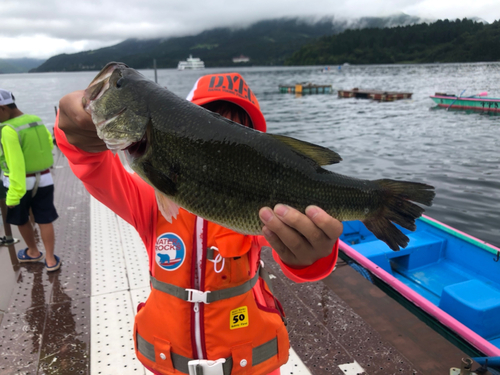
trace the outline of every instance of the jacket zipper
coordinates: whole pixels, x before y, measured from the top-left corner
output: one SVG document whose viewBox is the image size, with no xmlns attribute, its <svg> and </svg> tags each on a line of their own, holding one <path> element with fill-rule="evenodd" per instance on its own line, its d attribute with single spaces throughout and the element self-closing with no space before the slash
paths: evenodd
<svg viewBox="0 0 500 375">
<path fill-rule="evenodd" d="M 205 252 L 206 247 L 204 243 L 204 221 L 201 217 L 196 217 L 195 240 L 195 254 L 196 258 L 195 262 L 194 289 L 200 290 L 203 285 L 202 281 L 204 276 L 203 271 Z M 199 302 L 195 302 L 193 307 L 194 315 L 194 336 L 196 348 L 196 352 L 198 359 L 204 359 L 203 343 L 204 339 L 203 334 L 203 323 L 202 308 Z"/>
</svg>

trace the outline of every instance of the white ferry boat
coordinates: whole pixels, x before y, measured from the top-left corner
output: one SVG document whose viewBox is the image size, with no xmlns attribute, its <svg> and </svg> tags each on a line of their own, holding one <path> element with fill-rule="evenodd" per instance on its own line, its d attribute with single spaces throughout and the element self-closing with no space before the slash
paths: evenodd
<svg viewBox="0 0 500 375">
<path fill-rule="evenodd" d="M 191 54 L 187 60 L 185 61 L 180 61 L 178 64 L 178 70 L 197 69 L 204 69 L 205 67 L 204 62 L 199 58 L 193 58 Z"/>
</svg>

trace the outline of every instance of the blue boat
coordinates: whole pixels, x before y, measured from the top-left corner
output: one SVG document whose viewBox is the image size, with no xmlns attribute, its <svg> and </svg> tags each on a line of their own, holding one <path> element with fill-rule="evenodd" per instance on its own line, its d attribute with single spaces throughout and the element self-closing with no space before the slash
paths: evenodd
<svg viewBox="0 0 500 375">
<path fill-rule="evenodd" d="M 409 245 L 397 252 L 392 251 L 384 242 L 379 240 L 359 221 L 345 221 L 340 246 L 340 256 L 377 285 L 383 285 L 407 305 L 420 312 L 419 317 L 425 321 L 424 316 L 430 318 L 433 328 L 447 332 L 447 338 L 473 357 L 484 356 L 492 359 L 500 356 L 500 249 L 428 217 L 424 216 L 416 221 L 417 227 L 416 231 L 412 232 L 399 227 L 410 239 Z"/>
</svg>

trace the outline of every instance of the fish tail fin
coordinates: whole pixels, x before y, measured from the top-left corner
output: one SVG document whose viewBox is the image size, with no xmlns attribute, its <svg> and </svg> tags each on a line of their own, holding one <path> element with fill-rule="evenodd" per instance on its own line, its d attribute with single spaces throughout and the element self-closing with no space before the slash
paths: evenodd
<svg viewBox="0 0 500 375">
<path fill-rule="evenodd" d="M 366 227 L 379 239 L 387 243 L 392 250 L 398 251 L 400 247 L 406 247 L 409 241 L 408 237 L 397 228 L 393 223 L 412 231 L 416 229 L 415 219 L 421 216 L 425 210 L 414 203 L 419 203 L 428 206 L 432 206 L 432 201 L 435 195 L 434 187 L 426 184 L 385 179 L 373 181 L 379 184 L 382 190 L 382 194 L 383 203 L 380 209 L 373 214 L 362 220 Z"/>
</svg>

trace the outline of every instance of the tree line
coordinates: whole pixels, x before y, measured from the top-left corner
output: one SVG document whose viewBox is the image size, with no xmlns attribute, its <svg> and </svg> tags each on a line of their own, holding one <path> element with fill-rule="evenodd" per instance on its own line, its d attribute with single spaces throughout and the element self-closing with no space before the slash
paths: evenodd
<svg viewBox="0 0 500 375">
<path fill-rule="evenodd" d="M 488 24 L 467 19 L 457 21 L 441 20 L 430 24 L 426 23 L 388 28 L 348 29 L 338 34 L 320 37 L 313 42 L 303 46 L 285 60 L 285 65 L 336 65 L 345 63 L 356 64 L 426 63 L 443 62 L 467 62 L 500 61 L 500 21 Z"/>
</svg>

